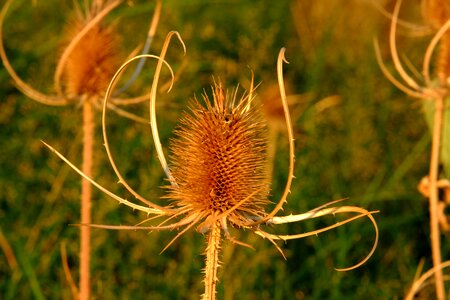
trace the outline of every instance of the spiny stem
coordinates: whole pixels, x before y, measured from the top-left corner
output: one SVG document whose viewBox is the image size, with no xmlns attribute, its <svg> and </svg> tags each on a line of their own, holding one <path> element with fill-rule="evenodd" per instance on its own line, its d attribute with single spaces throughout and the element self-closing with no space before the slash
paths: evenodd
<svg viewBox="0 0 450 300">
<path fill-rule="evenodd" d="M 429 174 L 429 200 L 430 222 L 431 237 L 432 257 L 434 267 L 436 268 L 435 277 L 436 295 L 438 300 L 445 300 L 445 293 L 442 270 L 438 267 L 441 265 L 442 261 L 440 246 L 440 233 L 438 219 L 438 203 L 439 199 L 437 182 L 438 180 L 438 172 L 441 136 L 444 100 L 444 97 L 437 97 L 435 100 L 435 105 L 433 129 L 431 154 Z"/>
<path fill-rule="evenodd" d="M 92 163 L 94 130 L 93 113 L 93 106 L 90 99 L 86 99 L 83 104 L 83 158 L 82 169 L 83 173 L 92 178 Z M 80 249 L 80 265 L 79 300 L 87 300 L 90 296 L 90 247 L 90 226 L 81 226 Z M 88 180 L 83 178 L 82 181 L 81 208 L 81 224 L 91 224 L 91 201 L 92 187 Z"/>
<path fill-rule="evenodd" d="M 217 275 L 217 271 L 220 263 L 219 260 L 220 243 L 221 239 L 221 232 L 220 225 L 217 221 L 211 227 L 211 229 L 209 233 L 207 246 L 206 251 L 206 256 L 205 277 L 204 281 L 205 285 L 205 292 L 202 298 L 204 300 L 216 300 L 216 287 L 218 279 Z"/>
</svg>

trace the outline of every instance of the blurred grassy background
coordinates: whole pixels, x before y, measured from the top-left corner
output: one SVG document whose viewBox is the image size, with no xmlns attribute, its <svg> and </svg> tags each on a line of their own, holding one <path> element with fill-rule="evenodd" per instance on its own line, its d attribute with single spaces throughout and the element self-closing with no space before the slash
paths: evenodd
<svg viewBox="0 0 450 300">
<path fill-rule="evenodd" d="M 334 199 L 349 198 L 346 203 L 381 211 L 376 217 L 380 231 L 379 246 L 373 257 L 362 268 L 342 273 L 332 269 L 354 264 L 370 250 L 375 235 L 369 221 L 363 220 L 315 237 L 290 242 L 282 247 L 288 257 L 286 262 L 268 241 L 247 233 L 232 232 L 241 240 L 253 244 L 255 251 L 224 241 L 219 288 L 219 299 L 400 299 L 413 281 L 419 261 L 425 258 L 425 268 L 430 268 L 427 203 L 416 190 L 417 183 L 427 173 L 429 136 L 419 105 L 394 88 L 382 75 L 376 63 L 372 40 L 378 36 L 383 52 L 387 54 L 387 32 L 389 21 L 364 0 L 292 1 L 170 1 L 164 1 L 161 22 L 151 51 L 157 54 L 168 30 L 179 30 L 187 46 L 187 55 L 183 57 L 181 48 L 175 43 L 169 51 L 168 60 L 176 70 L 185 59 L 187 66 L 171 93 L 160 95 L 158 119 L 164 146 L 168 144 L 173 129 L 188 100 L 209 87 L 213 75 L 232 87 L 238 82 L 245 87 L 249 87 L 250 67 L 261 84 L 258 91 L 260 101 L 273 101 L 276 73 L 275 64 L 279 49 L 284 46 L 290 64 L 285 66 L 285 77 L 289 93 L 295 95 L 296 168 L 294 186 L 284 213 L 301 213 Z M 73 275 L 77 281 L 78 263 L 78 228 L 68 225 L 79 222 L 80 178 L 40 143 L 44 140 L 69 157 L 76 165 L 80 165 L 81 133 L 81 110 L 75 106 L 59 108 L 49 107 L 33 102 L 15 89 L 5 69 L 0 67 L 0 230 L 3 250 L 0 255 L 0 294 L 2 299 L 69 299 L 71 294 L 62 269 L 60 250 L 62 244 L 66 245 Z M 198 299 L 203 290 L 202 276 L 204 237 L 194 231 L 187 233 L 163 253 L 158 252 L 175 236 L 175 232 L 141 232 L 97 230 L 93 231 L 92 276 L 93 299 Z M 4 35 L 7 52 L 16 71 L 37 89 L 51 92 L 55 60 L 60 52 L 60 34 L 71 14 L 71 1 L 18 1 L 6 18 Z M 149 128 L 109 113 L 109 132 L 114 155 L 126 178 L 145 197 L 161 203 L 163 176 L 153 148 Z M 135 0 L 115 10 L 108 19 L 114 21 L 122 37 L 123 56 L 143 41 L 154 6 L 152 1 Z M 96 191 L 94 195 L 93 223 L 135 225 L 147 216 L 117 205 L 114 201 Z M 272 140 L 277 149 L 274 166 L 272 199 L 279 199 L 287 175 L 287 140 L 281 132 Z M 101 184 L 130 199 L 124 190 L 119 188 L 102 147 L 101 137 L 98 126 L 95 160 L 95 176 Z M 334 218 L 276 228 L 277 232 L 298 233 L 332 223 Z M 402 36 L 399 45 L 411 58 L 420 57 L 423 41 Z M 154 64 L 147 64 L 145 71 L 133 88 L 140 93 L 149 91 Z M 418 20 L 418 1 L 410 1 L 404 17 Z M 146 117 L 146 104 L 130 110 Z M 381 5 L 391 11 L 392 1 L 380 1 Z M 11 247 L 12 255 L 5 255 L 6 244 Z"/>
</svg>

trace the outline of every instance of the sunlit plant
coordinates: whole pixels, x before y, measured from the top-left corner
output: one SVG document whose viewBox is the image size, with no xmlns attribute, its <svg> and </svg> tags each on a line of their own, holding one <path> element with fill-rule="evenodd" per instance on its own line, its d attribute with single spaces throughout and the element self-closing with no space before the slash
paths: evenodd
<svg viewBox="0 0 450 300">
<path fill-rule="evenodd" d="M 393 11 L 389 37 L 391 57 L 396 71 L 403 81 L 398 80 L 388 69 L 383 62 L 378 45 L 375 48 L 378 61 L 382 71 L 392 84 L 410 96 L 421 100 L 428 123 L 431 130 L 432 140 L 428 175 L 423 178 L 419 185 L 419 190 L 429 199 L 429 206 L 431 241 L 433 268 L 416 280 L 407 295 L 406 299 L 412 299 L 434 277 L 436 298 L 440 300 L 446 299 L 444 280 L 442 269 L 448 266 L 448 262 L 442 262 L 441 243 L 441 230 L 450 230 L 449 221 L 445 212 L 450 202 L 450 182 L 445 177 L 450 175 L 450 117 L 448 99 L 450 80 L 450 31 L 450 7 L 448 1 L 434 0 L 423 0 L 423 9 L 424 19 L 435 33 L 426 50 L 424 56 L 421 75 L 417 71 L 411 76 L 403 66 L 397 50 L 396 37 L 401 0 L 398 0 Z M 431 73 L 432 55 L 439 43 L 439 48 L 435 63 L 435 78 Z M 443 172 L 440 171 L 440 164 L 443 164 Z"/>
<path fill-rule="evenodd" d="M 78 168 L 50 145 L 46 145 L 77 172 L 106 194 L 122 204 L 151 216 L 135 226 L 122 226 L 87 224 L 80 224 L 84 226 L 112 229 L 139 230 L 180 230 L 175 236 L 163 249 L 164 250 L 188 230 L 194 228 L 206 237 L 203 299 L 216 299 L 217 272 L 220 265 L 220 251 L 223 237 L 240 245 L 252 248 L 252 246 L 235 238 L 231 229 L 245 229 L 271 241 L 284 257 L 282 249 L 276 244 L 277 240 L 287 241 L 315 235 L 363 217 L 368 217 L 373 224 L 376 234 L 374 245 L 367 257 L 352 267 L 337 269 L 343 271 L 355 268 L 367 261 L 374 251 L 378 240 L 378 229 L 373 214 L 377 212 L 353 206 L 335 206 L 337 200 L 302 214 L 282 216 L 276 216 L 287 201 L 294 176 L 294 139 L 290 115 L 285 92 L 283 74 L 283 62 L 286 62 L 284 47 L 279 53 L 277 61 L 277 76 L 286 125 L 289 145 L 289 167 L 287 181 L 282 195 L 270 209 L 271 202 L 268 198 L 270 187 L 269 175 L 267 171 L 267 131 L 259 106 L 254 104 L 255 91 L 253 80 L 248 91 L 241 94 L 237 89 L 225 90 L 220 82 L 215 82 L 212 88 L 212 98 L 205 92 L 203 96 L 203 104 L 195 98 L 190 105 L 190 113 L 184 113 L 171 144 L 171 164 L 168 163 L 160 141 L 156 117 L 156 93 L 161 70 L 163 65 L 167 66 L 173 76 L 173 72 L 165 57 L 171 38 L 176 36 L 184 48 L 184 43 L 177 32 L 169 32 L 159 56 L 147 55 L 136 56 L 125 62 L 118 70 L 110 82 L 103 105 L 102 125 L 104 142 L 108 159 L 120 182 L 141 204 L 137 204 L 112 193 Z M 143 57 L 149 57 L 158 60 L 149 98 L 150 105 L 149 116 L 153 139 L 159 160 L 169 182 L 166 187 L 168 204 L 162 205 L 148 200 L 133 189 L 126 181 L 117 167 L 110 150 L 106 127 L 106 114 L 109 101 L 118 78 L 130 63 Z M 354 213 L 355 215 L 332 225 L 309 232 L 294 234 L 277 234 L 267 231 L 268 227 L 342 213 Z M 149 222 L 159 218 L 164 218 L 158 224 L 144 227 L 144 222 Z"/>
<path fill-rule="evenodd" d="M 74 2 L 75 19 L 67 24 L 66 33 L 61 34 L 61 41 L 65 46 L 57 63 L 53 79 L 54 85 L 54 93 L 49 94 L 39 91 L 23 80 L 15 71 L 9 60 L 4 47 L 3 34 L 4 20 L 13 0 L 8 0 L 1 11 L 0 18 L 0 54 L 3 64 L 19 90 L 31 99 L 43 104 L 53 106 L 63 106 L 82 107 L 83 148 L 82 157 L 83 162 L 82 169 L 87 176 L 92 176 L 95 115 L 93 110 L 100 107 L 110 80 L 119 64 L 124 59 L 120 57 L 120 47 L 115 26 L 104 22 L 105 17 L 114 9 L 125 1 L 119 0 L 100 0 L 84 1 L 83 5 Z M 64 264 L 67 276 L 71 285 L 74 298 L 88 299 L 90 294 L 90 227 L 82 227 L 80 235 L 80 275 L 79 292 L 74 285 L 66 264 Z M 107 107 L 121 115 L 139 122 L 146 122 L 143 119 L 119 107 L 121 105 L 129 105 L 145 101 L 146 97 L 120 98 L 121 93 L 127 89 L 127 83 L 109 101 Z M 82 180 L 81 201 L 81 223 L 91 223 L 91 186 L 86 180 Z M 161 2 L 157 0 L 154 13 L 150 25 L 146 42 L 142 51 L 147 53 L 156 30 L 161 10 Z M 130 82 L 134 80 L 142 65 L 142 59 L 134 73 L 130 78 Z"/>
</svg>

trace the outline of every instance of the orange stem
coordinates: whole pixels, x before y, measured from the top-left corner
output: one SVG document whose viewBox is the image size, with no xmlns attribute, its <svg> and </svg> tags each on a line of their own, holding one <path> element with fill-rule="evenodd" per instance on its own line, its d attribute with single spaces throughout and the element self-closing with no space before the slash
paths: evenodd
<svg viewBox="0 0 450 300">
<path fill-rule="evenodd" d="M 83 157 L 82 170 L 85 175 L 92 178 L 92 166 L 93 144 L 94 125 L 93 118 L 93 107 L 90 99 L 86 99 L 83 104 Z M 90 296 L 90 226 L 81 226 L 80 249 L 80 265 L 79 300 L 87 300 Z M 81 224 L 91 224 L 91 199 L 92 189 L 91 184 L 84 177 L 82 180 L 81 209 Z"/>
<path fill-rule="evenodd" d="M 205 285 L 205 292 L 202 298 L 204 300 L 216 300 L 216 287 L 218 279 L 217 275 L 217 271 L 220 263 L 219 260 L 220 243 L 221 239 L 221 233 L 220 224 L 216 221 L 209 232 L 207 247 L 206 250 L 206 264 L 204 272 L 205 272 L 205 277 L 204 281 Z"/>
<path fill-rule="evenodd" d="M 441 268 L 439 268 L 442 262 L 442 257 L 440 247 L 440 232 L 438 218 L 438 206 L 439 198 L 437 182 L 438 182 L 440 146 L 441 138 L 442 125 L 443 111 L 444 97 L 439 97 L 435 99 L 435 105 L 433 129 L 431 154 L 429 176 L 429 203 L 430 219 L 431 241 L 433 266 L 436 270 L 435 275 L 436 296 L 438 300 L 445 300 L 445 291 L 443 279 L 443 274 Z"/>
</svg>

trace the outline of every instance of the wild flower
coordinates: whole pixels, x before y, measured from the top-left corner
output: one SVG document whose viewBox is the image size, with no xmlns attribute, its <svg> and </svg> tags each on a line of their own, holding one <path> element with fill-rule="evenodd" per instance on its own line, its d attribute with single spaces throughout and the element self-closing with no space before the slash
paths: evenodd
<svg viewBox="0 0 450 300">
<path fill-rule="evenodd" d="M 118 35 L 113 25 L 103 23 L 106 16 L 124 1 L 120 0 L 101 0 L 85 1 L 83 8 L 75 2 L 75 18 L 67 24 L 67 32 L 63 34 L 62 41 L 65 46 L 57 63 L 54 75 L 54 93 L 47 94 L 36 89 L 22 79 L 15 71 L 9 60 L 4 47 L 3 34 L 4 20 L 13 0 L 8 0 L 2 8 L 0 16 L 0 56 L 5 67 L 18 89 L 29 98 L 46 105 L 55 106 L 69 106 L 82 107 L 83 125 L 83 172 L 89 176 L 92 176 L 94 133 L 94 107 L 101 107 L 101 100 L 104 96 L 110 80 L 121 60 L 119 50 Z M 89 266 L 90 256 L 90 227 L 82 227 L 80 241 L 80 292 L 71 284 L 73 292 L 75 298 L 88 299 L 90 292 Z M 139 122 L 146 122 L 141 118 L 121 108 L 118 105 L 127 105 L 142 102 L 147 97 L 123 98 L 116 94 L 108 104 L 108 108 L 121 115 Z M 81 223 L 91 223 L 91 187 L 87 180 L 82 180 L 81 203 Z M 146 54 L 156 30 L 161 10 L 161 2 L 158 0 L 148 33 L 146 45 L 143 50 Z M 69 272 L 66 272 L 69 282 L 73 282 Z M 125 85 L 121 90 L 126 90 Z M 139 72 L 139 66 L 135 73 Z"/>
<path fill-rule="evenodd" d="M 425 112 L 429 114 L 432 142 L 428 177 L 424 177 L 419 185 L 419 189 L 429 200 L 429 205 L 431 240 L 433 267 L 431 271 L 424 273 L 422 278 L 416 280 L 408 294 L 406 299 L 412 299 L 419 289 L 424 286 L 424 281 L 434 275 L 436 295 L 437 299 L 445 299 L 445 289 L 442 268 L 449 265 L 442 262 L 440 229 L 449 228 L 445 210 L 450 203 L 450 185 L 447 179 L 440 178 L 439 164 L 443 163 L 445 172 L 450 172 L 449 147 L 449 136 L 448 126 L 450 121 L 448 110 L 448 98 L 450 79 L 450 34 L 448 30 L 450 26 L 450 9 L 448 1 L 432 0 L 423 0 L 423 17 L 435 33 L 426 50 L 423 58 L 422 73 L 415 72 L 415 75 L 410 75 L 402 65 L 397 49 L 396 40 L 397 25 L 399 21 L 398 17 L 402 0 L 398 0 L 393 11 L 389 37 L 390 51 L 395 69 L 404 82 L 400 81 L 390 72 L 383 62 L 378 45 L 375 43 L 376 56 L 382 71 L 391 83 L 411 97 L 421 99 Z M 435 68 L 437 78 L 433 79 L 430 71 L 433 53 L 439 43 L 440 45 Z M 441 192 L 443 197 L 439 197 Z"/>
<path fill-rule="evenodd" d="M 203 96 L 203 104 L 195 98 L 190 105 L 190 113 L 185 113 L 171 143 L 171 164 L 167 162 L 159 136 L 156 118 L 156 92 L 162 66 L 166 65 L 173 75 L 171 67 L 165 60 L 165 55 L 171 39 L 176 36 L 185 49 L 184 43 L 177 32 L 169 32 L 159 56 L 145 55 L 158 60 L 150 94 L 150 109 L 149 116 L 153 138 L 159 160 L 170 184 L 165 187 L 167 194 L 164 198 L 170 199 L 169 204 L 161 205 L 148 200 L 139 194 L 127 183 L 119 170 L 111 153 L 106 128 L 106 109 L 114 86 L 118 77 L 131 62 L 143 56 L 137 56 L 127 61 L 121 66 L 112 79 L 105 97 L 102 121 L 104 143 L 109 161 L 121 184 L 143 204 L 137 204 L 114 194 L 84 173 L 51 146 L 44 144 L 83 177 L 110 197 L 134 210 L 139 210 L 151 216 L 135 226 L 120 226 L 85 224 L 80 225 L 109 229 L 144 230 L 180 230 L 165 247 L 163 251 L 188 230 L 194 228 L 206 237 L 204 280 L 205 291 L 202 299 L 216 299 L 217 271 L 220 264 L 220 250 L 223 237 L 242 246 L 253 247 L 233 237 L 232 229 L 244 229 L 270 240 L 284 257 L 282 249 L 274 242 L 278 240 L 286 241 L 314 235 L 345 224 L 361 217 L 368 217 L 373 224 L 376 234 L 374 245 L 367 257 L 353 267 L 340 269 L 341 271 L 353 269 L 367 261 L 374 251 L 378 240 L 378 231 L 375 219 L 372 215 L 377 212 L 353 206 L 334 206 L 337 200 L 302 214 L 277 216 L 287 201 L 294 176 L 294 137 L 284 85 L 283 70 L 283 62 L 286 62 L 284 47 L 279 53 L 277 61 L 277 76 L 287 131 L 289 146 L 289 170 L 283 194 L 274 204 L 272 209 L 268 208 L 271 202 L 268 198 L 270 188 L 269 175 L 267 171 L 267 133 L 260 109 L 254 102 L 255 90 L 252 79 L 250 88 L 240 96 L 237 88 L 233 90 L 225 90 L 220 82 L 215 82 L 212 88 L 212 100 L 206 92 Z M 294 234 L 274 234 L 266 231 L 268 227 L 341 213 L 354 213 L 357 214 L 335 224 L 309 232 Z M 151 226 L 143 226 L 143 222 L 165 217 L 159 224 Z"/>
</svg>

